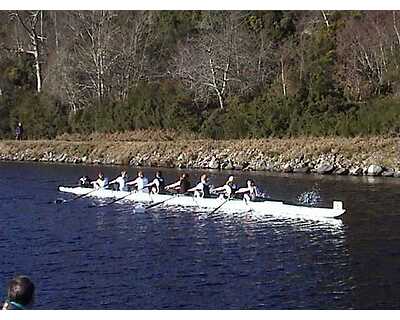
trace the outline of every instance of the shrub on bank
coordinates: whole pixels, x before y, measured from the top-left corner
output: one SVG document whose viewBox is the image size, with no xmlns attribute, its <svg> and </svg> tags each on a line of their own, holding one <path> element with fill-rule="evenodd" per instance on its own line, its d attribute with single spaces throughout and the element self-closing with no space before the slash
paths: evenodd
<svg viewBox="0 0 400 320">
<path fill-rule="evenodd" d="M 95 102 L 74 113 L 58 100 L 44 93 L 38 94 L 22 91 L 16 97 L 14 106 L 3 96 L 0 100 L 0 134 L 4 138 L 13 136 L 16 124 L 20 121 L 24 124 L 26 136 L 33 139 L 42 138 L 52 138 L 70 133 L 75 136 L 64 136 L 63 140 L 92 139 L 113 137 L 117 140 L 144 141 L 153 139 L 160 140 L 175 140 L 181 137 L 223 139 L 313 136 L 342 136 L 347 137 L 377 135 L 398 135 L 400 131 L 400 98 L 395 97 L 375 99 L 365 103 L 344 103 L 337 107 L 315 108 L 315 104 L 307 105 L 298 96 L 288 97 L 273 95 L 268 92 L 248 100 L 231 97 L 226 100 L 226 107 L 223 111 L 217 107 L 200 108 L 194 107 L 192 97 L 174 82 L 167 82 L 156 84 L 141 84 L 133 90 L 126 101 L 105 101 L 101 103 Z"/>
</svg>

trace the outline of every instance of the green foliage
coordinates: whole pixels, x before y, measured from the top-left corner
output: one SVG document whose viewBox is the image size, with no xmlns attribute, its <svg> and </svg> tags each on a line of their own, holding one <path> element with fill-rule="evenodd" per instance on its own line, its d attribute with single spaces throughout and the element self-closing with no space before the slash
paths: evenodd
<svg viewBox="0 0 400 320">
<path fill-rule="evenodd" d="M 58 134 L 65 132 L 67 129 L 67 113 L 65 108 L 59 103 L 51 97 L 45 94 L 38 95 L 30 93 L 19 94 L 16 103 L 16 107 L 11 110 L 9 117 L 9 123 L 11 132 L 13 132 L 18 122 L 22 122 L 25 132 L 25 136 L 29 138 L 38 138 L 42 137 L 49 138 L 53 138 Z"/>
<path fill-rule="evenodd" d="M 164 82 L 157 84 L 150 84 L 142 82 L 130 93 L 127 102 L 113 102 L 90 106 L 79 112 L 75 115 L 70 115 L 70 121 L 72 132 L 84 133 L 99 132 L 116 132 L 130 130 L 149 128 L 168 128 L 183 132 L 196 130 L 198 126 L 199 122 L 197 113 L 193 109 L 191 104 L 192 98 L 182 90 L 179 85 L 174 83 Z"/>
<path fill-rule="evenodd" d="M 373 48 L 379 39 L 368 33 L 361 34 L 358 46 L 365 45 L 365 54 L 345 50 L 353 45 L 352 33 L 338 37 L 350 20 L 355 28 L 360 24 L 359 32 L 373 30 L 370 13 L 358 11 L 340 12 L 324 12 L 329 21 L 329 28 L 325 23 L 321 12 L 248 11 L 231 15 L 226 11 L 161 11 L 150 12 L 143 32 L 150 35 L 137 43 L 139 47 L 143 44 L 146 48 L 142 59 L 127 67 L 146 70 L 130 83 L 117 83 L 104 77 L 112 94 L 106 93 L 101 102 L 90 101 L 75 113 L 61 103 L 76 92 L 66 92 L 66 85 L 60 80 L 64 74 L 76 72 L 73 65 L 60 67 L 71 52 L 69 48 L 74 47 L 63 34 L 62 23 L 58 24 L 59 30 L 55 30 L 62 44 L 57 50 L 47 45 L 42 63 L 44 73 L 62 69 L 59 77 L 44 77 L 42 94 L 37 94 L 35 72 L 32 55 L 11 49 L 2 51 L 0 58 L 0 137 L 13 137 L 16 122 L 23 122 L 27 136 L 32 138 L 51 137 L 67 132 L 87 134 L 95 132 L 109 133 L 148 128 L 173 129 L 182 132 L 194 132 L 206 137 L 217 139 L 261 138 L 305 135 L 316 136 L 338 135 L 342 136 L 400 134 L 400 52 L 393 26 L 394 15 L 389 14 L 389 19 L 378 19 L 382 13 L 375 13 L 374 22 L 380 21 L 383 36 L 382 48 Z M 200 101 L 198 94 L 194 103 L 194 93 L 184 88 L 178 80 L 181 61 L 177 52 L 185 49 L 185 42 L 202 34 L 212 39 L 233 22 L 237 23 L 235 47 L 225 47 L 221 50 L 231 55 L 229 80 L 225 93 L 226 108 L 222 110 L 211 104 L 205 95 Z M 133 29 L 134 16 L 115 13 L 112 20 L 113 31 Z M 0 26 L 0 41 L 6 49 L 16 39 L 8 39 L 12 23 Z M 205 51 L 198 46 L 197 51 L 189 52 L 191 61 L 200 61 Z M 359 62 L 368 54 L 377 66 L 360 68 Z M 75 28 L 80 29 L 73 16 L 63 16 Z M 132 88 L 125 100 L 125 92 L 117 92 L 120 87 Z M 370 74 L 380 69 L 383 75 L 377 80 Z M 386 59 L 384 67 L 379 67 L 381 53 Z M 282 90 L 282 81 L 288 86 L 284 97 Z M 132 37 L 125 37 L 131 41 L 137 41 L 133 30 Z M 133 23 L 124 29 L 124 20 Z M 55 26 L 47 19 L 44 26 Z M 55 79 L 54 83 L 48 86 L 49 79 Z M 241 59 L 242 49 L 245 57 L 255 57 Z M 54 42 L 49 35 L 48 44 Z M 85 78 L 83 83 L 93 84 Z M 63 21 L 61 11 L 58 17 Z M 106 48 L 112 51 L 120 48 Z M 49 20 L 52 15 L 44 15 Z M 107 68 L 113 68 L 112 62 Z"/>
</svg>

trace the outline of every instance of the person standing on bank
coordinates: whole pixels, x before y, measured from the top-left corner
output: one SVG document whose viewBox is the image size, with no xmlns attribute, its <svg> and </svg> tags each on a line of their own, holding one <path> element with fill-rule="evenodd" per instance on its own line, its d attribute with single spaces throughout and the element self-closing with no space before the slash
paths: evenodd
<svg viewBox="0 0 400 320">
<path fill-rule="evenodd" d="M 17 276 L 9 282 L 7 290 L 7 298 L 3 306 L 2 310 L 19 310 L 32 309 L 34 301 L 34 293 L 35 289 L 34 285 L 30 279 L 26 276 L 21 275 Z"/>
<path fill-rule="evenodd" d="M 22 140 L 23 136 L 23 131 L 24 133 L 23 127 L 21 122 L 19 122 L 15 130 L 16 140 Z"/>
</svg>

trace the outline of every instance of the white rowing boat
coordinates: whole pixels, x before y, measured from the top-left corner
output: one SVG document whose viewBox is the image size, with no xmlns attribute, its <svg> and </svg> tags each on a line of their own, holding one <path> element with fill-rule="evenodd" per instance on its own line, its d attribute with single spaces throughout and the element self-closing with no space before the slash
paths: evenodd
<svg viewBox="0 0 400 320">
<path fill-rule="evenodd" d="M 93 190 L 92 188 L 74 187 L 64 187 L 60 186 L 59 191 L 78 195 L 83 195 L 87 194 L 91 197 L 104 198 L 115 198 L 113 199 L 123 198 L 124 200 L 150 204 L 154 203 L 162 203 L 163 205 L 174 206 L 195 207 L 213 210 L 217 209 L 222 212 L 238 213 L 239 212 L 251 212 L 256 215 L 274 215 L 296 217 L 300 217 L 309 219 L 330 218 L 335 218 L 345 213 L 342 201 L 333 201 L 333 208 L 323 208 L 289 204 L 279 201 L 271 201 L 269 200 L 252 202 L 246 202 L 242 200 L 235 199 L 229 200 L 218 198 L 201 198 L 183 195 L 152 194 L 140 192 L 136 192 L 116 191 L 104 189 Z"/>
</svg>

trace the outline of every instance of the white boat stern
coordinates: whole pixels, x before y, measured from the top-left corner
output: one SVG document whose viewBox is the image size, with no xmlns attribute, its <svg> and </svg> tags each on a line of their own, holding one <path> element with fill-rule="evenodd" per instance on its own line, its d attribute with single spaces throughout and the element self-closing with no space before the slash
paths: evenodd
<svg viewBox="0 0 400 320">
<path fill-rule="evenodd" d="M 343 202 L 341 201 L 333 201 L 333 209 L 338 210 L 343 210 Z"/>
</svg>

